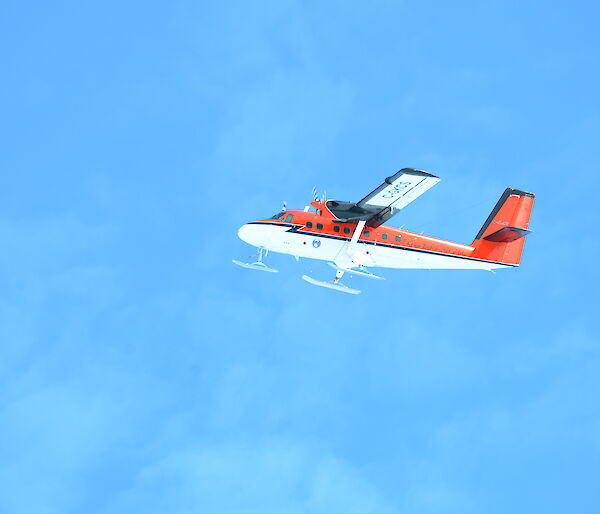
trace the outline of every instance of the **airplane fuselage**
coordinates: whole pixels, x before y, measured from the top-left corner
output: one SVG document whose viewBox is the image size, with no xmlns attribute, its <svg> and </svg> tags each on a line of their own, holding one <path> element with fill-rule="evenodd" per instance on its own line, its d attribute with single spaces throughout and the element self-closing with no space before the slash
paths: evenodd
<svg viewBox="0 0 600 514">
<path fill-rule="evenodd" d="M 415 269 L 475 269 L 490 270 L 500 268 L 514 267 L 514 265 L 491 261 L 474 256 L 474 247 L 414 233 L 385 225 L 374 228 L 365 225 L 358 237 L 352 238 L 358 226 L 356 222 L 344 222 L 317 212 L 295 211 L 284 211 L 279 218 L 258 220 L 242 226 L 238 232 L 239 237 L 249 244 L 272 251 L 300 257 L 329 261 L 346 268 L 356 266 Z"/>
</svg>

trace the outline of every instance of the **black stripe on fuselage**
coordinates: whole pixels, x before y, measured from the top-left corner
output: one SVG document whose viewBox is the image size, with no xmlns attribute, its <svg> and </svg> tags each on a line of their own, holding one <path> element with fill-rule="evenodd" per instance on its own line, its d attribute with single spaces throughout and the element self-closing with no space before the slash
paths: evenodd
<svg viewBox="0 0 600 514">
<path fill-rule="evenodd" d="M 517 267 L 518 265 L 496 261 L 492 261 L 465 256 L 432 251 L 423 249 L 400 246 L 392 244 L 359 239 L 358 242 L 364 244 L 416 252 L 448 257 L 498 264 L 511 267 Z M 299 231 L 304 227 L 303 225 L 275 222 L 265 222 L 258 221 L 248 223 L 248 224 L 271 225 L 291 228 L 285 232 L 298 234 L 337 240 L 350 241 L 352 237 L 348 237 L 305 231 Z"/>
</svg>

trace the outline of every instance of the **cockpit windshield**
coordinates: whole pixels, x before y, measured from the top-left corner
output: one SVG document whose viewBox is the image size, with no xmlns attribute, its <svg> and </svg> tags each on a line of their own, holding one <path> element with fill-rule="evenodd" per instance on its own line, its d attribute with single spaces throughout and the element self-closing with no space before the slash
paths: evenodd
<svg viewBox="0 0 600 514">
<path fill-rule="evenodd" d="M 285 213 L 285 211 L 282 211 L 278 213 L 270 218 L 271 219 L 278 219 L 282 217 Z"/>
</svg>

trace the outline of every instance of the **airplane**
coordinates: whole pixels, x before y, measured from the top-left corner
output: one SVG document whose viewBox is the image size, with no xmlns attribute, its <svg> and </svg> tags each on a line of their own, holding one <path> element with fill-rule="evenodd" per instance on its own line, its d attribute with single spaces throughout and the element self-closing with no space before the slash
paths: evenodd
<svg viewBox="0 0 600 514">
<path fill-rule="evenodd" d="M 316 198 L 303 211 L 283 209 L 272 217 L 258 220 L 242 225 L 237 234 L 245 242 L 258 248 L 257 261 L 250 263 L 233 260 L 235 264 L 246 268 L 271 272 L 279 271 L 263 263 L 263 258 L 270 251 L 293 255 L 298 261 L 300 257 L 327 261 L 335 271 L 335 278 L 330 281 L 320 281 L 306 274 L 301 277 L 310 284 L 352 294 L 359 294 L 360 290 L 349 287 L 340 281 L 345 273 L 377 279 L 383 279 L 369 268 L 419 269 L 472 269 L 491 270 L 519 267 L 534 201 L 534 194 L 509 187 L 505 190 L 471 244 L 460 244 L 384 225 L 393 216 L 440 181 L 438 177 L 422 170 L 406 168 L 385 179 L 383 183 L 358 202 L 350 202 Z M 311 205 L 317 212 L 309 212 Z"/>
</svg>

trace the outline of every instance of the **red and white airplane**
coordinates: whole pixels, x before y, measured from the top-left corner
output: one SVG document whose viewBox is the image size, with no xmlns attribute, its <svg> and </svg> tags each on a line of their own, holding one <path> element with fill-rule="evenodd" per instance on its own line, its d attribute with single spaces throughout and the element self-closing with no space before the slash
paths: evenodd
<svg viewBox="0 0 600 514">
<path fill-rule="evenodd" d="M 251 222 L 242 226 L 238 231 L 239 238 L 258 248 L 258 260 L 252 264 L 233 260 L 235 264 L 248 268 L 273 272 L 278 271 L 262 263 L 263 253 L 270 251 L 289 254 L 297 258 L 303 257 L 327 261 L 337 271 L 333 281 L 320 281 L 304 274 L 302 278 L 312 284 L 354 294 L 361 292 L 340 283 L 344 273 L 382 279 L 367 268 L 479 269 L 490 270 L 515 267 L 519 265 L 534 201 L 534 194 L 511 188 L 506 189 L 471 244 L 460 244 L 384 225 L 396 213 L 441 180 L 432 174 L 419 170 L 406 168 L 387 178 L 380 186 L 356 203 L 323 199 L 310 202 L 317 212 L 309 212 L 309 205 L 303 211 L 284 210 L 272 217 Z"/>
</svg>

